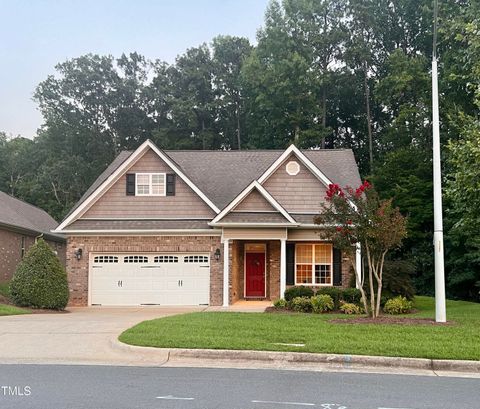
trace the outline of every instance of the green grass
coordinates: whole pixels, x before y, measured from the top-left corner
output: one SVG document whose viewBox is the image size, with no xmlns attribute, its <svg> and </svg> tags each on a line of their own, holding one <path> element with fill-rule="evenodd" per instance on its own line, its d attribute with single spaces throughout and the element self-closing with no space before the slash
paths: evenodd
<svg viewBox="0 0 480 409">
<path fill-rule="evenodd" d="M 14 306 L 2 304 L 0 304 L 0 316 L 15 315 L 26 314 L 30 313 L 30 311 L 26 309 L 19 308 Z"/>
<path fill-rule="evenodd" d="M 443 326 L 421 325 L 406 326 L 408 325 L 337 324 L 329 322 L 333 318 L 349 318 L 343 315 L 283 314 L 212 312 L 186 314 L 147 321 L 141 323 L 123 332 L 118 339 L 122 342 L 133 345 L 172 348 L 195 348 L 251 350 L 286 351 L 371 355 L 452 359 L 480 360 L 480 304 L 458 301 L 447 301 L 448 320 L 456 321 L 454 325 Z M 416 297 L 415 306 L 419 311 L 415 317 L 434 318 L 434 299 L 427 297 Z M 294 343 L 305 344 L 304 348 L 277 344 Z"/>
</svg>

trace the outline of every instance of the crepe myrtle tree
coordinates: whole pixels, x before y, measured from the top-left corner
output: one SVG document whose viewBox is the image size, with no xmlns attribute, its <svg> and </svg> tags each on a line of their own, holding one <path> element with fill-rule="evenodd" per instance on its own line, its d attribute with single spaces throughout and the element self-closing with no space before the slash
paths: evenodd
<svg viewBox="0 0 480 409">
<path fill-rule="evenodd" d="M 398 208 L 392 205 L 392 199 L 381 200 L 370 182 L 366 181 L 356 189 L 349 187 L 342 188 L 337 184 L 330 184 L 327 191 L 321 213 L 315 219 L 315 224 L 322 224 L 322 235 L 333 242 L 351 262 L 354 269 L 357 286 L 360 289 L 365 310 L 373 318 L 378 317 L 380 310 L 384 262 L 387 252 L 401 246 L 402 241 L 406 236 L 406 219 L 400 212 Z M 365 287 L 365 275 L 361 275 L 355 263 L 357 246 L 361 246 L 363 255 L 366 259 L 368 268 L 369 304 Z"/>
</svg>

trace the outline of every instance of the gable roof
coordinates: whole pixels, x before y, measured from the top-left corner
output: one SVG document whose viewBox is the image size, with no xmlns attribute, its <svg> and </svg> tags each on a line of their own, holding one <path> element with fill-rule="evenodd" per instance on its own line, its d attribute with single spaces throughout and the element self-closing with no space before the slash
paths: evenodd
<svg viewBox="0 0 480 409">
<path fill-rule="evenodd" d="M 55 228 L 58 224 L 49 214 L 42 209 L 25 202 L 0 191 L 0 225 L 10 228 L 23 230 L 31 233 L 34 235 L 38 235 L 43 234 L 50 239 L 63 240 L 63 237 L 52 233 L 50 231 Z"/>
<path fill-rule="evenodd" d="M 97 180 L 93 185 L 98 185 L 83 201 L 79 201 L 72 212 L 63 220 L 57 228 L 57 232 L 62 230 L 86 209 L 90 206 L 104 193 L 134 164 L 150 149 L 154 151 L 175 173 L 181 179 L 203 200 L 217 213 L 221 212 L 210 199 L 186 176 L 182 170 L 172 159 L 149 140 L 146 140 L 115 169 L 102 181 Z M 108 172 L 106 170 L 104 174 Z"/>
<path fill-rule="evenodd" d="M 238 151 L 208 150 L 166 150 L 161 152 L 168 157 L 209 200 L 219 209 L 223 209 L 233 200 L 253 181 L 259 178 L 285 154 L 286 150 L 242 150 Z M 305 160 L 318 169 L 329 180 L 342 186 L 359 186 L 361 182 L 355 159 L 351 149 L 297 150 Z M 67 218 L 96 190 L 131 157 L 133 151 L 123 151 L 116 158 L 97 179 L 68 214 Z M 152 142 L 148 141 L 151 145 L 155 146 Z"/>
<path fill-rule="evenodd" d="M 282 223 L 295 224 L 295 221 L 289 214 L 255 179 L 252 183 L 251 183 L 238 195 L 212 220 L 211 224 L 214 225 L 220 223 L 230 212 L 233 209 L 245 199 L 253 190 L 257 190 L 277 211 L 283 218 Z"/>
</svg>

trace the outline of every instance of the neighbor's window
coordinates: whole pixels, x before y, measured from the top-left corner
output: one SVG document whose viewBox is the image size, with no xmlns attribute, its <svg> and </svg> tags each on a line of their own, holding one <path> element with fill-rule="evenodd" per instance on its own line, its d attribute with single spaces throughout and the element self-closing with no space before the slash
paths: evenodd
<svg viewBox="0 0 480 409">
<path fill-rule="evenodd" d="M 166 196 L 165 187 L 165 173 L 136 173 L 136 196 Z"/>
<path fill-rule="evenodd" d="M 332 244 L 326 243 L 320 244 L 296 244 L 295 264 L 296 268 L 295 281 L 297 285 L 332 285 L 332 270 L 333 248 Z"/>
<path fill-rule="evenodd" d="M 25 254 L 25 236 L 22 236 L 21 239 L 21 257 L 23 260 L 23 258 Z"/>
</svg>

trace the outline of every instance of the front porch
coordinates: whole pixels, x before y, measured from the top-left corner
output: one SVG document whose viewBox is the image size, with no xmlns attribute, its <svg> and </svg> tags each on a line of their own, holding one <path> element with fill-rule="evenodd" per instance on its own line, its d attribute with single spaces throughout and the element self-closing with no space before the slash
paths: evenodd
<svg viewBox="0 0 480 409">
<path fill-rule="evenodd" d="M 272 302 L 282 297 L 287 287 L 298 285 L 306 285 L 315 290 L 325 286 L 348 287 L 351 281 L 352 267 L 348 259 L 344 258 L 339 250 L 333 248 L 332 244 L 318 238 L 318 234 L 312 230 L 306 231 L 289 231 L 285 229 L 224 229 L 222 238 L 223 244 L 223 307 L 234 305 L 240 301 L 246 305 L 255 301 L 262 301 Z"/>
</svg>

